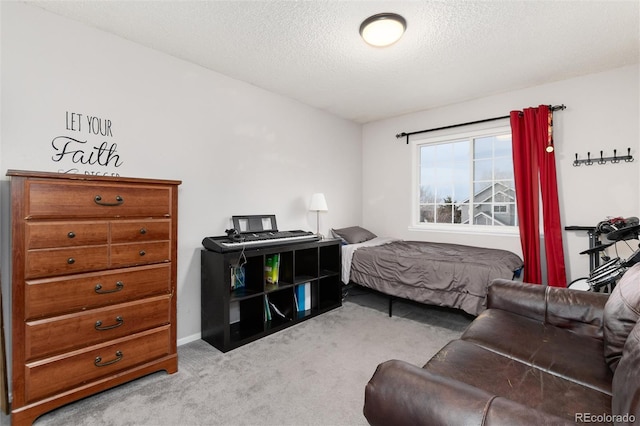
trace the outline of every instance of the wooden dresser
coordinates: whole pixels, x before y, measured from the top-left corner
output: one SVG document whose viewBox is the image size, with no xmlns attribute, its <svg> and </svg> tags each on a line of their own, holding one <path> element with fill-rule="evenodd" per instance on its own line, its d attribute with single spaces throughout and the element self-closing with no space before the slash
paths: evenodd
<svg viewBox="0 0 640 426">
<path fill-rule="evenodd" d="M 31 424 L 39 415 L 65 404 L 158 370 L 177 372 L 176 329 L 177 215 L 177 191 L 180 181 L 104 177 L 10 170 L 6 174 L 11 177 L 12 227 L 12 423 L 16 425 Z"/>
</svg>

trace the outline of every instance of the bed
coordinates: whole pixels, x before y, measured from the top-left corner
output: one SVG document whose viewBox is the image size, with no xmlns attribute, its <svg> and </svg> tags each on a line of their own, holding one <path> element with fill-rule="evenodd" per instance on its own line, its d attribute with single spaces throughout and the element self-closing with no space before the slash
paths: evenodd
<svg viewBox="0 0 640 426">
<path fill-rule="evenodd" d="M 343 239 L 342 254 L 342 281 L 346 284 L 353 283 L 376 290 L 387 295 L 411 300 L 422 303 L 443 306 L 460 309 L 472 315 L 477 315 L 484 310 L 488 285 L 496 278 L 513 279 L 523 267 L 523 261 L 518 255 L 506 250 L 477 247 L 456 244 L 409 241 L 386 237 L 379 237 L 359 226 L 332 230 L 333 234 Z"/>
</svg>

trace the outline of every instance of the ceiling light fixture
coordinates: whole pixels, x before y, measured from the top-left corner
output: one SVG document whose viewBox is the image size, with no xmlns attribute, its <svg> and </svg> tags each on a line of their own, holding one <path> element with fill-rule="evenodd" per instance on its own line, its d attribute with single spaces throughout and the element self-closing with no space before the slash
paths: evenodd
<svg viewBox="0 0 640 426">
<path fill-rule="evenodd" d="M 371 16 L 363 21 L 359 31 L 362 38 L 369 44 L 373 46 L 380 47 L 388 46 L 398 41 L 402 36 L 406 29 L 407 25 L 406 20 L 400 15 L 393 13 L 381 13 Z"/>
</svg>

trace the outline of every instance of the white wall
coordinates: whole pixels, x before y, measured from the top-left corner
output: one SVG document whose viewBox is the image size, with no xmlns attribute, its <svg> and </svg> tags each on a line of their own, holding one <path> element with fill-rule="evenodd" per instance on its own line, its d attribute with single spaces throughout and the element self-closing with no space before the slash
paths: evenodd
<svg viewBox="0 0 640 426">
<path fill-rule="evenodd" d="M 409 230 L 411 215 L 411 151 L 404 139 L 396 139 L 395 134 L 508 115 L 510 111 L 543 104 L 565 104 L 567 109 L 554 114 L 555 143 L 562 225 L 594 226 L 608 216 L 640 216 L 639 181 L 640 162 L 639 101 L 639 69 L 636 65 L 489 97 L 367 124 L 363 127 L 363 225 L 379 235 L 390 235 L 406 239 L 442 241 L 508 249 L 522 255 L 518 236 L 495 236 L 442 233 Z M 563 235 L 568 275 L 570 280 L 587 275 L 589 269 L 588 256 L 578 254 L 589 247 L 587 232 L 564 231 Z M 618 155 L 625 155 L 629 146 L 636 161 L 626 163 L 573 167 L 576 152 L 584 159 L 589 151 L 595 157 L 602 149 L 605 156 L 613 156 L 613 149 L 617 149 Z M 631 241 L 633 251 L 637 248 L 637 241 Z M 626 247 L 618 243 L 621 251 Z"/>
<path fill-rule="evenodd" d="M 329 211 L 320 215 L 322 230 L 361 222 L 361 126 L 280 96 L 52 14 L 30 5 L 2 2 L 1 23 L 2 54 L 0 158 L 2 193 L 1 227 L 2 281 L 6 321 L 9 317 L 10 284 L 9 267 L 9 214 L 7 169 L 54 171 L 77 168 L 81 174 L 89 171 L 127 176 L 183 180 L 179 193 L 178 283 L 178 343 L 200 337 L 200 254 L 202 237 L 223 234 L 233 214 L 276 214 L 280 229 L 316 230 L 315 214 L 307 211 L 311 193 L 325 192 Z M 113 157 L 107 166 L 74 164 L 67 154 L 60 163 L 52 160 L 56 153 L 51 142 L 58 135 L 87 141 L 83 148 L 115 143 L 121 164 L 117 167 Z M 111 135 L 101 136 L 90 133 L 87 120 L 88 115 L 111 121 Z M 67 121 L 67 112 L 82 114 L 81 128 Z"/>
</svg>

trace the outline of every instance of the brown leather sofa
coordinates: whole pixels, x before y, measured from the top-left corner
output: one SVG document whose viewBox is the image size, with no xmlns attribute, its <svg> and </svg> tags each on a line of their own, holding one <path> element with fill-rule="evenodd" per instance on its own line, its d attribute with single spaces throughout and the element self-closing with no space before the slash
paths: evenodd
<svg viewBox="0 0 640 426">
<path fill-rule="evenodd" d="M 640 316 L 640 263 L 628 270 L 610 295 L 576 290 L 556 288 L 504 280 L 495 280 L 489 288 L 486 310 L 474 320 L 459 339 L 449 343 L 421 368 L 398 360 L 381 363 L 365 388 L 364 414 L 371 425 L 535 425 L 589 423 L 596 424 L 640 424 L 640 325 L 636 325 Z"/>
</svg>

